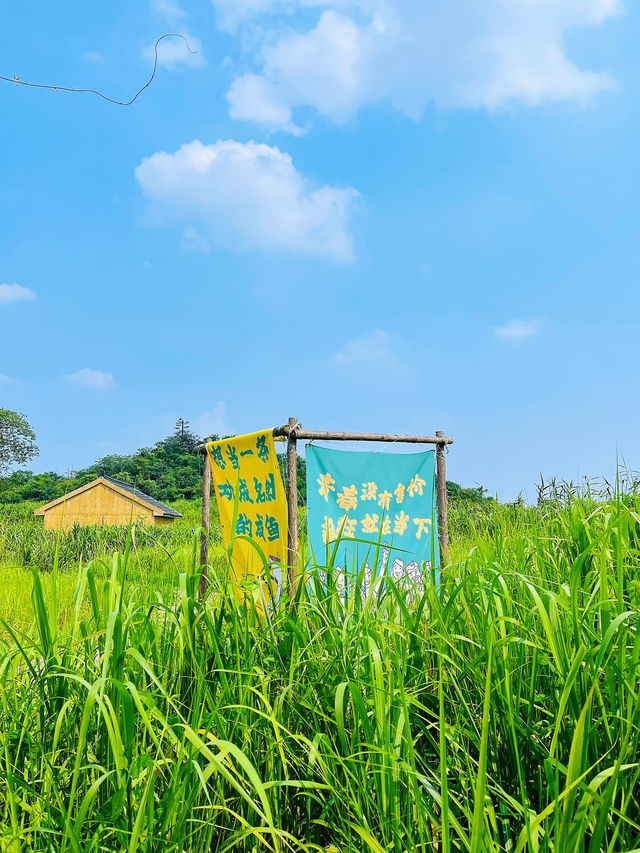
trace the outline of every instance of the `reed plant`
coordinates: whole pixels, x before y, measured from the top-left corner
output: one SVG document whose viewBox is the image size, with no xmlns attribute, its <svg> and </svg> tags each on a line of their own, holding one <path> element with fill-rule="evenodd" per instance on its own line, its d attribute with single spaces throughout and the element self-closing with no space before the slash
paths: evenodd
<svg viewBox="0 0 640 853">
<path fill-rule="evenodd" d="M 50 572 L 56 553 L 59 567 L 74 569 L 81 563 L 87 563 L 95 558 L 108 556 L 117 551 L 123 553 L 130 537 L 129 527 L 120 525 L 74 525 L 61 531 L 45 529 L 42 517 L 35 517 L 32 511 L 40 505 L 35 502 L 24 502 L 19 504 L 0 504 L 0 563 L 31 568 L 36 567 L 42 572 Z M 169 526 L 156 527 L 139 524 L 134 526 L 134 546 L 139 557 L 145 562 L 148 569 L 152 569 L 155 563 L 163 561 L 166 552 L 185 545 L 189 545 L 200 524 L 200 501 L 178 500 L 173 506 L 184 515 Z M 218 530 L 217 515 L 214 511 L 212 521 L 214 530 Z"/>
<path fill-rule="evenodd" d="M 214 550 L 207 596 L 198 601 L 198 536 L 180 556 L 176 589 L 169 594 L 130 581 L 132 545 L 113 558 L 107 577 L 91 563 L 78 569 L 70 615 L 60 627 L 57 593 L 63 574 L 54 555 L 46 592 L 40 571 L 32 570 L 32 625 L 19 631 L 7 618 L 0 662 L 0 849 L 4 851 L 176 851 L 285 851 L 403 853 L 409 851 L 543 853 L 621 853 L 640 849 L 640 660 L 639 612 L 640 501 L 616 494 L 604 501 L 587 494 L 528 508 L 494 508 L 490 522 L 458 542 L 438 588 L 432 580 L 419 595 L 383 578 L 364 593 L 357 582 L 340 591 L 332 564 L 309 568 L 292 601 L 283 595 L 267 609 L 241 604 L 230 588 L 225 560 Z"/>
</svg>

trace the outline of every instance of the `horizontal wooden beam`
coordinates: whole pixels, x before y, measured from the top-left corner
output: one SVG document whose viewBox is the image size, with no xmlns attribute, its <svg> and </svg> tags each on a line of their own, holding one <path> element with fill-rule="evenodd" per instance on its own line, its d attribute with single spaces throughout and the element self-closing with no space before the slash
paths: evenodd
<svg viewBox="0 0 640 853">
<path fill-rule="evenodd" d="M 338 432 L 311 430 L 302 428 L 296 431 L 296 439 L 339 441 L 365 441 L 411 443 L 446 445 L 453 443 L 453 439 L 448 437 L 439 437 L 373 433 L 347 432 Z M 288 436 L 288 425 L 273 429 L 274 436 Z"/>
<path fill-rule="evenodd" d="M 449 445 L 453 443 L 453 438 L 442 436 L 425 436 L 348 432 L 337 432 L 310 430 L 304 429 L 299 424 L 294 427 L 295 439 L 306 440 L 349 441 L 366 441 L 407 443 L 422 444 Z M 289 423 L 282 426 L 273 428 L 272 433 L 274 437 L 288 437 L 290 429 Z M 206 443 L 196 446 L 195 452 L 199 454 L 206 454 Z"/>
</svg>

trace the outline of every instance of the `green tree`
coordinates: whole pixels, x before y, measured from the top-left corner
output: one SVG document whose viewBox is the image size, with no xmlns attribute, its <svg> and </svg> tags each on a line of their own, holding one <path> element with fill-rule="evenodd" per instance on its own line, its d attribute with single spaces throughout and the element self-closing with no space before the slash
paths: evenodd
<svg viewBox="0 0 640 853">
<path fill-rule="evenodd" d="M 23 464 L 39 454 L 39 450 L 35 443 L 35 434 L 28 421 L 24 415 L 4 408 L 0 408 L 0 476 L 6 474 L 12 464 Z"/>
<path fill-rule="evenodd" d="M 85 483 L 103 474 L 108 475 L 132 484 L 145 493 L 161 501 L 171 501 L 181 498 L 191 499 L 201 494 L 203 458 L 194 453 L 194 447 L 203 440 L 191 432 L 187 420 L 179 419 L 174 433 L 150 447 L 142 447 L 134 454 L 127 456 L 114 454 L 104 457 L 85 469 L 79 470 L 75 475 Z"/>
<path fill-rule="evenodd" d="M 476 503 L 490 502 L 494 500 L 490 496 L 486 495 L 487 489 L 481 486 L 473 487 L 464 487 L 453 481 L 446 481 L 447 496 L 450 501 L 462 501 L 464 500 Z"/>
</svg>

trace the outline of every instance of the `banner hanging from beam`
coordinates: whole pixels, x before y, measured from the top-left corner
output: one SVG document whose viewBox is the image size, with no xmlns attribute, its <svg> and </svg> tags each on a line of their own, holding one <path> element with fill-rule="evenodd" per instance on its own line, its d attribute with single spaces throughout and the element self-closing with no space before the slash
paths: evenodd
<svg viewBox="0 0 640 853">
<path fill-rule="evenodd" d="M 308 446 L 306 453 L 307 483 L 307 524 L 310 549 L 316 565 L 325 566 L 336 541 L 340 539 L 333 565 L 349 577 L 365 566 L 365 586 L 379 575 L 388 575 L 398 580 L 404 577 L 417 586 L 421 586 L 425 570 L 439 566 L 435 503 L 434 452 L 400 453 L 345 451 Z M 377 565 L 373 565 L 378 545 Z"/>
<path fill-rule="evenodd" d="M 223 541 L 226 547 L 233 541 L 231 564 L 233 573 L 232 579 L 236 587 L 264 574 L 264 565 L 256 545 L 270 566 L 272 578 L 279 579 L 281 565 L 285 562 L 287 534 L 287 505 L 271 429 L 259 432 L 208 443 L 206 447 L 211 466 L 211 471 L 219 514 Z"/>
</svg>

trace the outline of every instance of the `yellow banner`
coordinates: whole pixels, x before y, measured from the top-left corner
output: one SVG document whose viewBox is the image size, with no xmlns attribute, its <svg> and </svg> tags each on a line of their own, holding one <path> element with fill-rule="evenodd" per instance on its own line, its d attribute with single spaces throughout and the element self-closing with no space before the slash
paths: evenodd
<svg viewBox="0 0 640 853">
<path fill-rule="evenodd" d="M 286 559 L 287 537 L 287 504 L 271 430 L 267 430 L 250 434 L 208 443 L 207 448 L 220 518 L 223 541 L 226 547 L 233 540 L 232 559 L 232 579 L 236 585 L 264 573 L 263 562 L 255 547 L 245 539 L 235 537 L 246 537 L 256 544 L 270 565 L 284 565 Z"/>
</svg>

